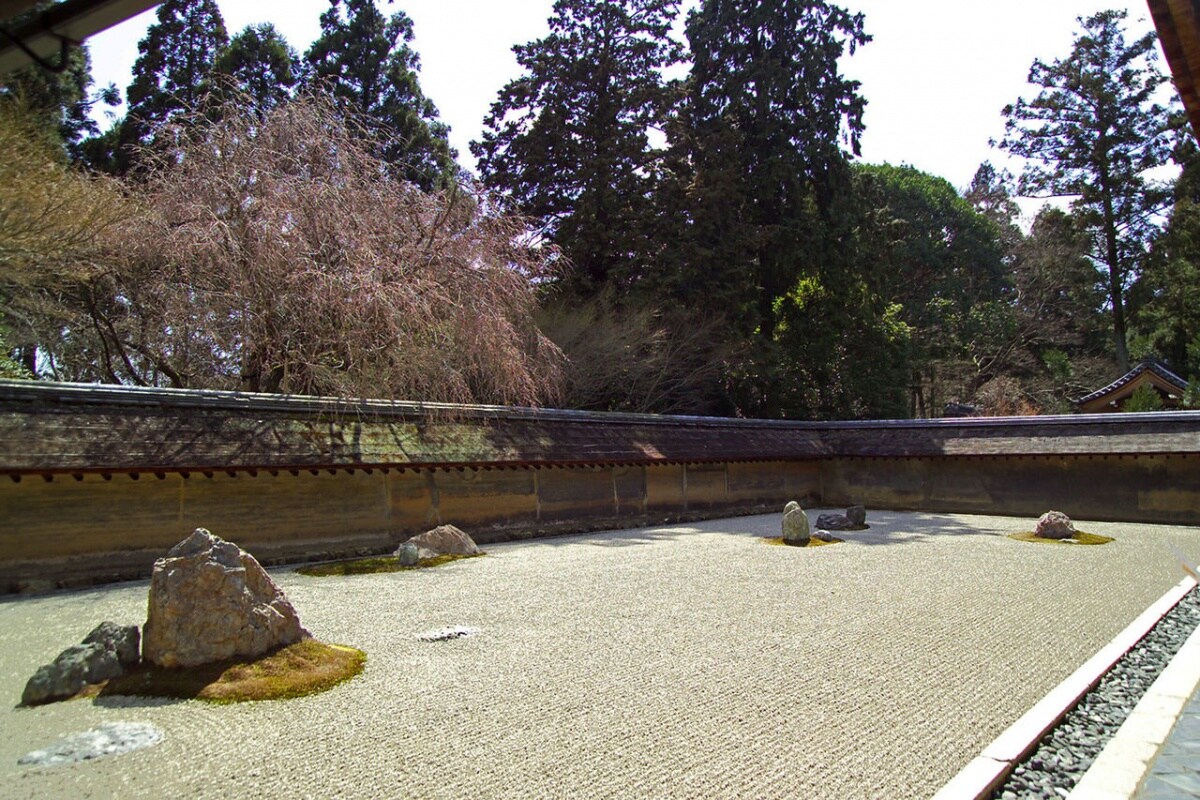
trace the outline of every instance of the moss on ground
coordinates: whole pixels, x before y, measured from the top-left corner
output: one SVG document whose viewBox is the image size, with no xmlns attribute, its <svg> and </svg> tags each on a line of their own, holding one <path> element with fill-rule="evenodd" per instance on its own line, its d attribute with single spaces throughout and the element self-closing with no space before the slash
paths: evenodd
<svg viewBox="0 0 1200 800">
<path fill-rule="evenodd" d="M 143 663 L 126 674 L 85 690 L 83 694 L 103 696 L 124 695 L 196 699 L 219 703 L 294 698 L 323 692 L 359 674 L 365 665 L 366 653 L 348 646 L 324 644 L 314 639 L 306 639 L 251 660 L 229 660 L 195 667 L 165 668 Z"/>
<path fill-rule="evenodd" d="M 481 553 L 473 555 L 448 554 L 419 560 L 417 564 L 412 566 L 402 566 L 397 556 L 384 556 L 319 564 L 297 568 L 296 572 L 304 575 L 318 577 L 356 575 L 395 572 L 433 567 L 460 560 L 478 557 L 485 554 Z"/>
<path fill-rule="evenodd" d="M 1036 536 L 1033 532 L 1026 532 L 1009 534 L 1009 538 L 1027 542 L 1071 545 L 1075 544 L 1084 545 L 1103 545 L 1115 540 L 1111 537 L 1089 533 L 1082 531 L 1077 531 L 1074 537 L 1066 539 L 1053 539 Z"/>
<path fill-rule="evenodd" d="M 829 541 L 822 540 L 812 536 L 805 545 L 795 544 L 786 541 L 781 537 L 771 537 L 764 540 L 769 544 L 781 546 L 796 547 L 817 547 L 834 544 L 843 543 L 844 540 L 836 538 L 836 537 Z"/>
</svg>

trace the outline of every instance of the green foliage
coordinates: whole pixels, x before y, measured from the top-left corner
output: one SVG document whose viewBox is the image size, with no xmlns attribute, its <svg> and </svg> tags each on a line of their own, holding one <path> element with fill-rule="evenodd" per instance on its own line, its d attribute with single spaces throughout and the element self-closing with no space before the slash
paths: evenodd
<svg viewBox="0 0 1200 800">
<path fill-rule="evenodd" d="M 97 101 L 115 105 L 120 102 L 117 89 L 110 85 L 91 98 L 89 90 L 93 83 L 89 50 L 86 45 L 70 48 L 63 70 L 55 72 L 36 65 L 27 66 L 0 77 L 0 101 L 22 109 L 48 131 L 54 132 L 61 145 L 72 159 L 78 159 L 80 143 L 84 137 L 98 133 L 98 127 L 88 114 Z M 50 2 L 41 0 L 27 14 L 40 13 L 50 6 Z M 12 27 L 20 26 L 23 16 L 12 21 Z"/>
<path fill-rule="evenodd" d="M 799 276 L 826 272 L 820 279 L 827 290 L 836 290 L 834 276 L 848 226 L 838 202 L 850 183 L 843 141 L 857 154 L 865 102 L 858 92 L 859 84 L 842 76 L 837 61 L 870 39 L 863 31 L 863 18 L 822 0 L 762 3 L 751 0 L 708 0 L 688 17 L 686 32 L 694 60 L 679 121 L 680 140 L 694 171 L 689 180 L 692 249 L 697 257 L 684 279 L 693 286 L 693 297 L 704 298 L 743 317 L 734 321 L 745 334 L 757 330 L 771 340 L 775 323 L 772 311 L 775 300 L 790 291 Z"/>
<path fill-rule="evenodd" d="M 513 48 L 524 74 L 503 87 L 486 120 L 482 140 L 471 144 L 485 185 L 537 222 L 574 266 L 568 283 L 576 296 L 590 296 L 606 290 L 623 294 L 647 270 L 653 248 L 648 240 L 657 162 L 663 154 L 650 145 L 649 132 L 663 126 L 670 99 L 661 70 L 682 60 L 681 46 L 669 36 L 679 0 L 557 0 L 547 37 Z"/>
<path fill-rule="evenodd" d="M 218 52 L 229 43 L 224 22 L 215 0 L 165 0 L 156 10 L 157 21 L 138 44 L 139 56 L 133 67 L 133 79 L 127 90 L 128 111 L 122 134 L 122 145 L 145 144 L 175 116 L 197 110 L 211 86 L 209 79 Z"/>
<path fill-rule="evenodd" d="M 1170 146 L 1167 110 L 1154 101 L 1158 90 L 1167 79 L 1156 67 L 1156 38 L 1153 31 L 1127 43 L 1124 32 L 1125 11 L 1104 11 L 1079 21 L 1082 27 L 1067 58 L 1050 63 L 1034 60 L 1028 81 L 1042 89 L 1033 100 L 1021 99 L 1004 109 L 1007 133 L 999 146 L 1028 161 L 1021 179 L 1022 194 L 1072 197 L 1072 209 L 1095 243 L 1089 255 L 1106 273 L 1105 287 L 1112 317 L 1112 333 L 1118 365 L 1123 372 L 1129 367 L 1125 294 L 1141 269 L 1154 228 L 1154 216 L 1164 202 L 1164 193 L 1147 178 L 1147 173 L 1165 163 Z"/>
<path fill-rule="evenodd" d="M 1133 392 L 1125 401 L 1122 407 L 1122 411 L 1131 413 L 1140 412 L 1161 411 L 1164 406 L 1162 397 L 1152 385 L 1147 383 L 1139 386 Z"/>
<path fill-rule="evenodd" d="M 220 90 L 234 90 L 247 98 L 259 114 L 263 114 L 289 99 L 300 80 L 300 64 L 297 54 L 270 22 L 249 26 L 239 33 L 217 55 L 213 68 Z"/>
<path fill-rule="evenodd" d="M 454 155 L 446 139 L 448 129 L 439 119 L 435 104 L 423 94 L 418 81 L 419 56 L 409 45 L 413 38 L 412 20 L 401 10 L 387 18 L 371 0 L 330 0 L 330 6 L 320 17 L 321 33 L 304 56 L 313 79 L 329 90 L 355 114 L 364 117 L 380 140 L 389 142 L 383 154 L 386 161 L 393 165 L 401 176 L 426 190 L 451 184 L 455 174 Z"/>
<path fill-rule="evenodd" d="M 855 199 L 866 216 L 857 228 L 857 264 L 871 292 L 896 313 L 908 330 L 910 375 L 898 384 L 911 390 L 910 410 L 924 417 L 937 413 L 949 395 L 965 397 L 988 377 L 988 342 L 1008 332 L 1013 322 L 1007 300 L 1010 288 L 1005 275 L 998 227 L 959 195 L 947 181 L 909 167 L 885 165 L 855 167 Z"/>
<path fill-rule="evenodd" d="M 1183 171 L 1176 184 L 1173 209 L 1165 229 L 1157 241 L 1136 289 L 1140 307 L 1133 326 L 1139 335 L 1145 354 L 1160 357 L 1181 375 L 1200 374 L 1200 155 L 1193 144 L 1188 148 Z"/>
</svg>

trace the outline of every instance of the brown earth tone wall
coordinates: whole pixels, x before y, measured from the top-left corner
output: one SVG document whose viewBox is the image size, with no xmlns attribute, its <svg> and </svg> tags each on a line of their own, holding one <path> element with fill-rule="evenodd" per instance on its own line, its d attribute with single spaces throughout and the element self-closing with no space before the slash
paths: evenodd
<svg viewBox="0 0 1200 800">
<path fill-rule="evenodd" d="M 196 527 L 206 527 L 273 563 L 387 552 L 408 536 L 444 522 L 460 525 L 482 543 L 575 531 L 648 525 L 677 520 L 777 511 L 793 498 L 809 508 L 862 504 L 877 508 L 1035 516 L 1053 507 L 1084 519 L 1200 525 L 1200 412 L 1003 419 L 814 423 L 669 417 L 476 407 L 451 409 L 384 403 L 8 382 L 0 381 L 0 592 L 71 586 L 147 575 L 154 559 Z"/>
<path fill-rule="evenodd" d="M 1081 519 L 1194 525 L 1200 522 L 1200 455 L 1046 456 L 942 458 L 833 459 L 821 464 L 822 504 L 832 507 L 858 502 L 877 508 L 992 514 L 1035 517 L 1052 508 Z"/>
<path fill-rule="evenodd" d="M 388 552 L 409 536 L 439 524 L 452 523 L 470 532 L 481 543 L 573 531 L 653 524 L 657 522 L 774 510 L 793 497 L 817 499 L 819 480 L 816 463 L 768 462 L 748 464 L 659 465 L 489 469 L 323 470 L 232 472 L 141 474 L 92 474 L 0 480 L 0 590 L 11 592 L 29 587 L 48 588 L 47 582 L 68 586 L 148 575 L 154 559 L 196 527 L 204 527 L 247 548 L 267 564 Z"/>
</svg>

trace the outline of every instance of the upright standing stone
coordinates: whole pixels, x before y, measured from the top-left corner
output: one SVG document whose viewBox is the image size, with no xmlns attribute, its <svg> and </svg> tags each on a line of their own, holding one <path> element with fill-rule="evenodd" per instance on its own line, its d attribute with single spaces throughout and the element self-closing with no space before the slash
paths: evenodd
<svg viewBox="0 0 1200 800">
<path fill-rule="evenodd" d="M 785 543 L 796 545 L 806 545 L 810 539 L 810 528 L 806 514 L 797 502 L 791 501 L 785 507 L 782 523 L 782 538 Z"/>
<path fill-rule="evenodd" d="M 238 657 L 253 658 L 268 651 L 309 637 L 291 603 L 254 557 L 232 543 L 223 540 L 200 527 L 154 564 L 149 597 L 149 615 L 143 630 L 143 658 L 162 667 L 193 666 Z"/>
<path fill-rule="evenodd" d="M 862 505 L 852 505 L 847 508 L 845 516 L 853 528 L 860 528 L 865 527 L 866 515 L 866 508 Z"/>
</svg>

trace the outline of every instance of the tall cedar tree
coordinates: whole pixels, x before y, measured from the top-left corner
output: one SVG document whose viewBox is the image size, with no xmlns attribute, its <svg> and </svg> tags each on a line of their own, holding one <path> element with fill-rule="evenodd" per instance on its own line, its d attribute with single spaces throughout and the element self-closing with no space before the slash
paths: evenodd
<svg viewBox="0 0 1200 800">
<path fill-rule="evenodd" d="M 1173 205 L 1168 223 L 1158 240 L 1137 288 L 1142 300 L 1134 325 L 1145 343 L 1145 349 L 1163 359 L 1179 374 L 1187 377 L 1200 391 L 1200 154 L 1194 143 L 1186 142 L 1175 159 L 1184 166 L 1174 188 Z"/>
<path fill-rule="evenodd" d="M 1049 64 L 1035 59 L 1027 80 L 1042 89 L 1033 100 L 1022 99 L 1004 109 L 1007 131 L 999 146 L 1030 161 L 1020 180 L 1023 195 L 1071 197 L 1073 210 L 1092 235 L 1092 259 L 1105 274 L 1116 358 L 1121 372 L 1129 368 L 1125 293 L 1140 271 L 1154 227 L 1153 218 L 1165 202 L 1165 192 L 1148 181 L 1145 173 L 1164 164 L 1169 154 L 1168 111 L 1154 99 L 1166 77 L 1157 69 L 1156 37 L 1152 31 L 1128 43 L 1123 30 L 1125 11 L 1106 11 L 1078 21 L 1082 27 L 1069 56 Z"/>
<path fill-rule="evenodd" d="M 412 21 L 403 11 L 386 18 L 371 0 L 330 0 L 330 8 L 320 16 L 321 32 L 305 55 L 313 80 L 329 83 L 328 89 L 355 114 L 372 121 L 379 138 L 391 142 L 382 157 L 399 170 L 398 174 L 427 190 L 450 183 L 455 173 L 454 154 L 447 141 L 448 127 L 439 121 L 436 106 L 423 93 L 418 81 L 419 56 L 409 45 L 414 36 Z"/>
<path fill-rule="evenodd" d="M 157 9 L 157 22 L 148 29 L 146 37 L 138 43 L 139 56 L 134 65 L 132 81 L 127 90 L 128 111 L 121 136 L 123 146 L 147 143 L 154 134 L 179 113 L 187 113 L 199 107 L 210 85 L 209 79 L 217 54 L 228 42 L 225 24 L 215 0 L 165 0 Z"/>
<path fill-rule="evenodd" d="M 571 286 L 575 295 L 586 297 L 608 288 L 622 295 L 646 267 L 646 221 L 651 217 L 650 200 L 653 163 L 662 153 L 651 146 L 648 131 L 661 126 L 668 99 L 661 70 L 682 60 L 682 46 L 669 36 L 679 0 L 557 0 L 547 37 L 513 48 L 525 74 L 502 89 L 485 122 L 483 139 L 471 144 L 485 185 L 510 200 L 522 213 L 540 220 L 549 239 L 558 245 L 573 264 Z"/>
<path fill-rule="evenodd" d="M 289 99 L 300 80 L 300 64 L 297 53 L 271 23 L 247 26 L 217 56 L 214 66 L 220 88 L 235 90 L 243 95 L 260 115 L 264 114 Z"/>
<path fill-rule="evenodd" d="M 829 260 L 838 234 L 834 222 L 836 202 L 850 183 L 845 143 L 858 155 L 865 101 L 858 93 L 859 82 L 846 79 L 839 71 L 838 59 L 870 40 L 863 30 L 863 17 L 822 0 L 783 0 L 771 4 L 752 0 L 707 0 L 689 16 L 686 31 L 694 59 L 683 123 L 690 130 L 695 228 L 701 260 L 691 266 L 701 292 L 741 311 L 746 327 L 769 339 L 774 329 L 773 304 L 794 284 L 799 274 Z M 728 297 L 729 287 L 750 287 L 751 297 Z"/>
</svg>

